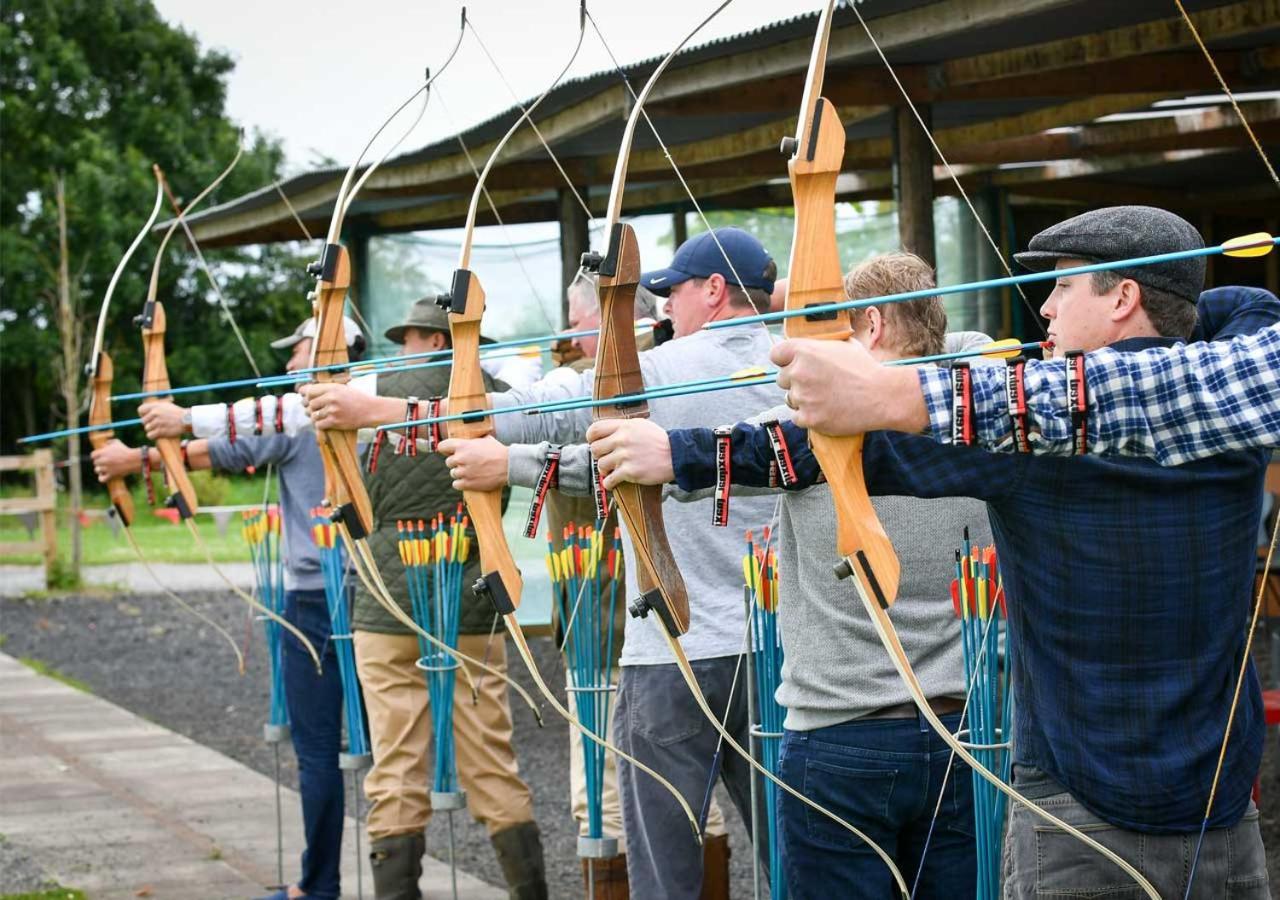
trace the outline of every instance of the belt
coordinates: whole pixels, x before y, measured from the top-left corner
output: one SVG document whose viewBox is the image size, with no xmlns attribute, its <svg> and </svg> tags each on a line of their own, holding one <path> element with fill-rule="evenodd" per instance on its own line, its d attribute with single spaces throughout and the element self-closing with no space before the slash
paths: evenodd
<svg viewBox="0 0 1280 900">
<path fill-rule="evenodd" d="M 863 717 L 865 719 L 890 719 L 909 718 L 917 716 L 919 712 L 916 706 L 912 701 L 880 708 Z M 930 699 L 929 705 L 933 712 L 940 717 L 961 712 L 964 707 L 964 702 L 961 698 L 945 697 Z"/>
</svg>

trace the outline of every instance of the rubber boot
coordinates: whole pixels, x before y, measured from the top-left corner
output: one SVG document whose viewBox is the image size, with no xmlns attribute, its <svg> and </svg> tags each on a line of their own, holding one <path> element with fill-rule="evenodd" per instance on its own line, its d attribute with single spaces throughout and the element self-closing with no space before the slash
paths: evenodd
<svg viewBox="0 0 1280 900">
<path fill-rule="evenodd" d="M 422 860 L 425 853 L 425 835 L 422 831 L 376 839 L 371 842 L 369 856 L 376 900 L 420 900 L 419 882 L 422 874 Z"/>
<path fill-rule="evenodd" d="M 491 835 L 490 839 L 508 886 L 510 900 L 547 900 L 548 896 L 543 852 L 539 829 L 536 822 L 529 821 L 508 828 Z"/>
<path fill-rule="evenodd" d="M 708 835 L 704 838 L 703 853 L 703 879 L 700 900 L 729 900 L 729 888 L 730 882 L 729 871 L 730 849 L 728 835 Z"/>
<path fill-rule="evenodd" d="M 629 888 L 625 854 L 620 854 L 614 857 L 606 859 L 582 859 L 584 886 L 588 900 L 629 900 Z M 588 879 L 588 872 L 593 874 L 593 880 Z M 595 891 L 587 889 L 592 883 Z"/>
</svg>

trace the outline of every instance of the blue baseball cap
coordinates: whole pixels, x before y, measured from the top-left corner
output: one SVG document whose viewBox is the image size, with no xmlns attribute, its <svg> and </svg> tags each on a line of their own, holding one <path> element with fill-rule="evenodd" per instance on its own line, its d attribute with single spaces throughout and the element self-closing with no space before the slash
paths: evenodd
<svg viewBox="0 0 1280 900">
<path fill-rule="evenodd" d="M 730 284 L 739 283 L 734 273 L 741 277 L 743 288 L 758 288 L 772 294 L 774 279 L 765 277 L 765 270 L 773 259 L 758 239 L 744 230 L 734 227 L 722 227 L 710 232 L 705 232 L 687 240 L 677 249 L 669 267 L 642 274 L 639 284 L 660 296 L 667 297 L 673 287 L 692 278 L 705 278 L 718 273 Z"/>
</svg>

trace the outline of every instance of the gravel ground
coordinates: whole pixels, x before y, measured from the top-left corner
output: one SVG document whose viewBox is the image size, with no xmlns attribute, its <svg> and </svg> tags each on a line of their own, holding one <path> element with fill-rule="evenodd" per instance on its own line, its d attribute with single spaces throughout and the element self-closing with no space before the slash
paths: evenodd
<svg viewBox="0 0 1280 900">
<path fill-rule="evenodd" d="M 4 651 L 17 657 L 32 657 L 89 686 L 94 693 L 270 775 L 275 768 L 274 750 L 260 739 L 269 701 L 269 679 L 259 628 L 248 626 L 240 600 L 222 592 L 190 595 L 192 604 L 218 621 L 244 623 L 236 627 L 251 637 L 247 674 L 241 679 L 223 642 L 207 628 L 156 595 L 124 595 L 43 600 L 0 599 L 0 622 Z M 544 728 L 538 728 L 531 713 L 520 703 L 513 704 L 517 745 L 522 771 L 533 787 L 536 815 L 542 830 L 552 897 L 581 897 L 581 868 L 575 852 L 576 836 L 569 811 L 566 754 L 568 725 L 549 710 Z M 1280 753 L 1270 739 L 1262 767 L 1262 825 L 1272 884 L 1280 886 L 1280 800 L 1268 803 L 1266 798 L 1280 798 Z M 483 828 L 464 816 L 454 816 L 459 866 L 491 883 L 503 883 Z M 732 896 L 751 897 L 750 847 L 741 821 L 721 790 L 719 799 L 729 818 L 732 850 Z M 38 861 L 22 857 L 0 839 L 0 893 L 32 889 L 44 879 Z M 563 667 L 549 640 L 532 641 L 535 656 L 550 685 L 563 682 Z M 442 816 L 428 830 L 428 851 L 438 858 L 448 858 L 447 827 Z M 280 753 L 281 778 L 296 788 L 296 768 L 290 748 Z M 518 663 L 512 667 L 516 678 L 536 697 L 534 685 Z M 263 797 L 262 816 L 272 816 L 271 797 Z M 1268 659 L 1259 652 L 1259 665 L 1266 684 Z M 1258 647 L 1267 647 L 1269 634 L 1259 633 Z"/>
<path fill-rule="evenodd" d="M 91 596 L 33 600 L 0 598 L 0 629 L 6 654 L 38 660 L 87 685 L 96 695 L 223 753 L 269 776 L 275 771 L 275 753 L 260 737 L 269 706 L 269 674 L 260 628 L 247 624 L 243 604 L 230 593 L 187 594 L 184 599 L 217 621 L 238 623 L 231 632 L 251 637 L 245 677 L 238 677 L 233 657 L 220 636 L 158 595 Z M 568 725 L 549 709 L 542 729 L 527 708 L 517 700 L 513 705 L 516 744 L 524 777 L 530 782 L 547 861 L 550 895 L 559 899 L 582 896 L 581 864 L 576 855 L 576 833 L 569 810 L 567 755 Z M 459 867 L 495 885 L 504 883 L 483 827 L 464 815 L 454 814 Z M 733 897 L 751 897 L 750 847 L 741 821 L 721 789 L 718 797 L 731 825 Z M 37 861 L 18 857 L 0 841 L 0 894 L 33 888 L 43 878 Z M 534 655 L 549 684 L 563 684 L 563 666 L 549 639 L 531 640 Z M 428 826 L 428 852 L 440 859 L 448 858 L 448 828 L 442 815 Z M 282 782 L 297 788 L 297 770 L 291 749 L 286 746 L 279 755 Z M 536 697 L 537 690 L 511 651 L 513 676 Z M 262 816 L 273 816 L 272 797 L 263 796 Z"/>
</svg>

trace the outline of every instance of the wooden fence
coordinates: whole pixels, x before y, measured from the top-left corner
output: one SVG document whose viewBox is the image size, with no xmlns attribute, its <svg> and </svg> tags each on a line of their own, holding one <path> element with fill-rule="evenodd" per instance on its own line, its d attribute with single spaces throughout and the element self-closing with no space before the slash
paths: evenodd
<svg viewBox="0 0 1280 900">
<path fill-rule="evenodd" d="M 17 554 L 42 553 L 45 560 L 46 576 L 51 578 L 57 559 L 56 518 L 56 498 L 52 450 L 40 449 L 29 455 L 17 456 L 0 456 L 0 473 L 15 471 L 34 471 L 36 493 L 34 497 L 16 497 L 0 498 L 0 515 L 38 514 L 41 534 L 40 539 L 24 542 L 0 542 L 0 558 Z"/>
</svg>

